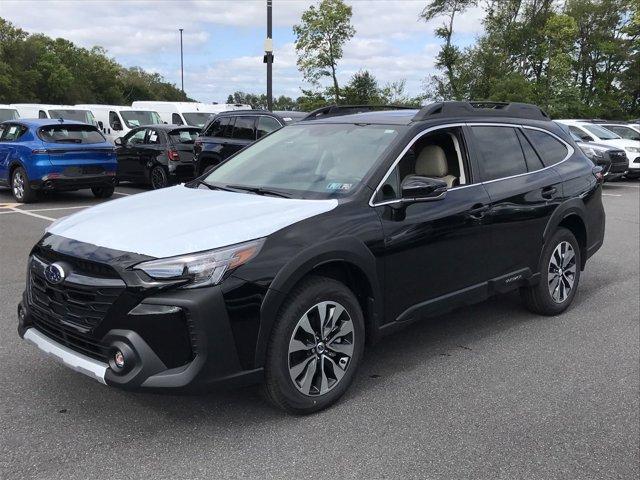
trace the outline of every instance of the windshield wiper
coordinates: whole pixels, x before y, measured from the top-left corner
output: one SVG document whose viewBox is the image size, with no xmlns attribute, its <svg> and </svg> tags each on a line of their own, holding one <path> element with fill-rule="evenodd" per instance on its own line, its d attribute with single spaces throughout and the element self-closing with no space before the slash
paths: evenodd
<svg viewBox="0 0 640 480">
<path fill-rule="evenodd" d="M 270 195 L 285 198 L 292 198 L 292 195 L 288 193 L 279 190 L 261 187 L 255 187 L 240 185 L 226 185 L 226 187 L 230 189 L 244 191 L 254 193 L 260 195 Z"/>
<path fill-rule="evenodd" d="M 203 180 L 196 179 L 189 183 L 194 186 L 200 185 L 204 185 L 211 190 L 217 190 L 233 192 L 234 191 L 233 189 L 220 186 L 208 183 Z"/>
</svg>

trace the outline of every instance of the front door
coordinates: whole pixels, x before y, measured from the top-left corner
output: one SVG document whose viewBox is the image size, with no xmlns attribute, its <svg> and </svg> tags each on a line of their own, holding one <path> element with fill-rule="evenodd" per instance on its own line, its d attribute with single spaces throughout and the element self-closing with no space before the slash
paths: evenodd
<svg viewBox="0 0 640 480">
<path fill-rule="evenodd" d="M 422 137 L 409 149 L 378 191 L 374 205 L 381 219 L 384 237 L 385 295 L 385 321 L 410 321 L 423 315 L 447 309 L 475 298 L 483 298 L 486 292 L 486 255 L 491 246 L 489 233 L 485 225 L 485 214 L 490 200 L 482 184 L 475 182 L 470 170 L 465 138 L 460 127 L 439 129 Z M 442 199 L 412 203 L 403 209 L 399 200 L 402 180 L 408 175 L 416 175 L 442 179 L 451 185 Z"/>
<path fill-rule="evenodd" d="M 146 132 L 146 128 L 138 128 L 129 132 L 122 140 L 122 144 L 116 148 L 118 164 L 118 177 L 127 180 L 142 180 L 144 176 L 144 169 L 141 167 L 139 159 L 141 154 L 141 149 L 144 144 Z"/>
</svg>

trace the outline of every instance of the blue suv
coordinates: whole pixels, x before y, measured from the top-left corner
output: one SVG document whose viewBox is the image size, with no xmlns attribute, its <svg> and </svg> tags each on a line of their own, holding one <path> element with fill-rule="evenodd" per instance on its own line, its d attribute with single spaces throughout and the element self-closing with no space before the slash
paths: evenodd
<svg viewBox="0 0 640 480">
<path fill-rule="evenodd" d="M 90 188 L 97 198 L 108 198 L 113 195 L 117 164 L 117 160 L 113 147 L 94 126 L 78 122 L 49 119 L 20 119 L 0 123 L 0 186 L 9 186 L 17 202 L 28 203 L 36 199 L 38 191 L 64 190 L 69 191 Z"/>
</svg>

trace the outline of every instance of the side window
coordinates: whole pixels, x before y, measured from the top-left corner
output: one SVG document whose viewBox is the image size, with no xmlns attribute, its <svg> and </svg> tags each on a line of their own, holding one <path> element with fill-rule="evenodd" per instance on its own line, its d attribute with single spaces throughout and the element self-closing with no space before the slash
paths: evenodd
<svg viewBox="0 0 640 480">
<path fill-rule="evenodd" d="M 147 135 L 146 139 L 145 144 L 156 145 L 161 144 L 162 142 L 161 136 L 159 132 L 153 129 L 147 129 L 148 134 Z"/>
<path fill-rule="evenodd" d="M 281 128 L 281 124 L 275 119 L 271 117 L 265 116 L 259 116 L 257 124 L 257 138 L 261 138 L 271 132 Z"/>
<path fill-rule="evenodd" d="M 222 137 L 224 134 L 225 128 L 229 123 L 230 117 L 220 117 L 213 122 L 209 127 L 203 136 L 218 137 Z"/>
<path fill-rule="evenodd" d="M 224 127 L 223 131 L 221 136 L 225 138 L 232 138 L 232 136 L 234 125 L 235 122 L 237 117 L 228 117 L 228 121 Z"/>
<path fill-rule="evenodd" d="M 525 136 L 520 130 L 517 130 L 517 134 L 521 144 L 525 157 L 527 167 L 530 172 L 541 169 L 545 166 L 542 161 Z"/>
<path fill-rule="evenodd" d="M 146 129 L 137 129 L 139 130 L 134 130 L 127 135 L 124 142 L 126 145 L 131 146 L 139 145 L 144 143 L 145 137 Z"/>
<path fill-rule="evenodd" d="M 255 140 L 256 137 L 254 128 L 255 122 L 255 117 L 251 116 L 240 116 L 236 118 L 232 136 L 234 139 L 251 140 Z"/>
<path fill-rule="evenodd" d="M 173 113 L 172 116 L 172 124 L 179 125 L 183 125 L 184 123 L 182 120 L 181 116 L 177 113 Z"/>
<path fill-rule="evenodd" d="M 114 111 L 110 111 L 109 114 L 109 123 L 111 127 L 111 129 L 115 131 L 119 131 L 123 130 L 123 128 L 120 120 L 117 113 Z"/>
<path fill-rule="evenodd" d="M 17 124 L 4 124 L 4 130 L 2 134 L 2 141 L 9 142 L 18 140 L 27 130 L 27 128 L 21 125 Z"/>
<path fill-rule="evenodd" d="M 558 163 L 562 161 L 567 157 L 568 151 L 567 147 L 561 142 L 550 134 L 538 130 L 528 129 L 524 129 L 526 136 L 530 139 L 531 143 L 540 156 L 545 166 L 550 166 Z"/>
<path fill-rule="evenodd" d="M 579 138 L 583 141 L 592 141 L 595 139 L 587 133 L 581 129 L 570 124 L 569 128 L 570 132 L 577 136 Z"/>
<path fill-rule="evenodd" d="M 379 189 L 376 196 L 376 203 L 396 200 L 401 198 L 401 186 L 404 179 L 410 175 L 416 175 L 439 179 L 447 183 L 449 189 L 469 183 L 468 157 L 461 129 L 457 127 L 439 129 L 416 140 L 405 153 L 397 166 L 393 169 Z"/>
<path fill-rule="evenodd" d="M 472 126 L 471 130 L 474 136 L 480 159 L 480 168 L 482 175 L 482 180 L 487 181 L 507 177 L 528 172 L 527 166 L 521 146 L 517 136 L 516 129 L 511 127 L 498 127 Z"/>
<path fill-rule="evenodd" d="M 44 119 L 48 118 L 46 112 L 44 110 L 40 110 L 38 114 L 38 118 L 43 119 Z"/>
</svg>

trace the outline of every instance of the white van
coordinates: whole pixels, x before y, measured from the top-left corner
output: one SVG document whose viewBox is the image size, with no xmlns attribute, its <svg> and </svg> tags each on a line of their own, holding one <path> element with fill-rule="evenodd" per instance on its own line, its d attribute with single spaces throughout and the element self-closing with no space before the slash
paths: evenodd
<svg viewBox="0 0 640 480">
<path fill-rule="evenodd" d="M 131 107 L 138 108 L 144 108 L 157 111 L 164 123 L 179 125 L 187 125 L 202 128 L 212 115 L 226 111 L 244 109 L 251 109 L 251 105 L 235 104 L 210 104 L 195 102 L 175 102 L 153 101 L 134 101 Z"/>
<path fill-rule="evenodd" d="M 163 123 L 157 111 L 144 108 L 134 108 L 126 106 L 91 104 L 78 104 L 75 108 L 84 108 L 90 110 L 97 121 L 97 125 L 103 134 L 109 141 L 114 142 L 116 138 L 126 135 L 131 129 L 146 125 L 158 124 Z"/>
<path fill-rule="evenodd" d="M 55 119 L 60 118 L 67 120 L 77 121 L 93 125 L 96 125 L 96 121 L 90 110 L 86 109 L 82 109 L 69 105 L 35 104 L 11 104 L 11 107 L 18 111 L 20 118 L 51 118 Z"/>
<path fill-rule="evenodd" d="M 18 119 L 20 116 L 18 112 L 15 108 L 10 105 L 6 104 L 0 104 L 0 122 Z"/>
</svg>

